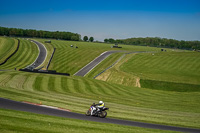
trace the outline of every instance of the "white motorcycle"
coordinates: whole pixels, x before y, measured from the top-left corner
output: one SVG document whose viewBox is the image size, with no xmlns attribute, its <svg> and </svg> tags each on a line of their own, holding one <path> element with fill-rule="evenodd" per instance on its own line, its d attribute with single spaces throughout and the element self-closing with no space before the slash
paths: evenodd
<svg viewBox="0 0 200 133">
<path fill-rule="evenodd" d="M 97 117 L 104 118 L 108 115 L 107 114 L 106 110 L 109 110 L 109 108 L 103 107 L 102 109 L 96 110 L 93 111 L 93 115 Z M 86 116 L 90 116 L 91 115 L 91 111 L 94 106 L 92 104 L 89 109 L 89 110 L 86 111 Z"/>
</svg>

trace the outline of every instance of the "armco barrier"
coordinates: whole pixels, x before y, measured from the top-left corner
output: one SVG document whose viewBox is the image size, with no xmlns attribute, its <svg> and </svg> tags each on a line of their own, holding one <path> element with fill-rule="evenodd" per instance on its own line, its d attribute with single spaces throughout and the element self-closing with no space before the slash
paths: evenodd
<svg viewBox="0 0 200 133">
<path fill-rule="evenodd" d="M 48 70 L 50 63 L 52 59 L 56 49 L 55 47 L 54 50 L 52 54 L 50 59 L 46 68 L 46 70 Z"/>
<path fill-rule="evenodd" d="M 24 69 L 19 69 L 19 71 L 29 72 L 34 73 L 38 73 L 49 74 L 62 75 L 66 76 L 70 76 L 70 74 L 66 73 L 58 73 L 54 70 L 39 70 L 35 69 L 32 71 L 26 68 Z"/>
</svg>

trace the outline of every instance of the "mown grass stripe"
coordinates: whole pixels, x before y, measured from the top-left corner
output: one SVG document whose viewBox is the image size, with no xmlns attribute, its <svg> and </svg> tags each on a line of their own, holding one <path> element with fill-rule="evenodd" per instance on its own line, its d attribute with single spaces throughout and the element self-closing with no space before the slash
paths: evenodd
<svg viewBox="0 0 200 133">
<path fill-rule="evenodd" d="M 110 94 L 107 88 L 105 88 L 105 86 L 101 84 L 97 83 L 99 82 L 94 82 L 94 85 L 99 89 L 97 90 L 103 94 L 108 95 Z M 107 90 L 107 91 L 106 92 L 106 90 Z"/>
<path fill-rule="evenodd" d="M 6 85 L 8 87 L 19 89 L 23 89 L 23 85 L 26 79 L 26 76 L 24 75 L 17 75 L 13 77 L 11 81 L 10 79 L 9 83 L 8 81 Z"/>
<path fill-rule="evenodd" d="M 67 83 L 68 78 L 62 77 L 61 80 L 61 87 L 64 93 L 65 92 L 69 92 L 69 89 Z"/>
<path fill-rule="evenodd" d="M 101 87 L 101 85 L 103 85 L 103 87 L 105 87 L 107 90 L 105 90 L 109 92 L 109 95 L 121 95 L 124 93 L 120 92 L 120 90 L 118 90 L 119 89 L 108 85 L 108 84 L 105 83 L 105 84 L 99 83 Z M 108 91 L 109 90 L 109 91 Z"/>
<path fill-rule="evenodd" d="M 55 77 L 49 77 L 48 84 L 48 90 L 51 91 L 55 91 Z"/>
<path fill-rule="evenodd" d="M 85 86 L 85 91 L 89 94 L 94 94 L 94 92 L 92 88 L 91 87 L 90 83 L 87 79 L 83 78 L 82 81 Z"/>
<path fill-rule="evenodd" d="M 98 87 L 97 87 L 93 81 L 89 80 L 85 80 L 85 82 L 88 86 L 87 91 L 88 89 L 90 93 L 91 91 L 91 94 L 101 94 L 101 92 L 100 92 Z"/>
<path fill-rule="evenodd" d="M 62 82 L 61 84 L 62 80 L 61 76 L 57 76 L 56 78 L 55 76 L 54 85 L 54 89 L 56 92 L 63 93 L 62 84 L 61 86 Z"/>
<path fill-rule="evenodd" d="M 11 81 L 10 80 L 13 76 L 12 75 L 8 75 L 4 74 L 5 75 L 1 75 L 0 84 L 0 86 L 6 86 L 7 82 Z"/>
<path fill-rule="evenodd" d="M 80 89 L 79 88 L 80 92 L 80 93 L 84 94 L 88 94 L 87 89 L 87 87 L 84 83 L 84 78 L 80 78 L 78 82 L 80 83 L 78 84 Z"/>
<path fill-rule="evenodd" d="M 49 83 L 49 79 L 50 77 L 49 76 L 45 76 L 44 78 L 43 76 L 41 87 L 42 90 L 46 92 L 51 91 L 51 89 L 48 85 Z"/>
<path fill-rule="evenodd" d="M 33 75 L 27 75 L 27 77 L 23 86 L 24 89 L 29 91 L 33 91 L 34 89 L 34 84 L 37 76 Z"/>
<path fill-rule="evenodd" d="M 42 77 L 39 76 L 35 77 L 34 90 L 41 91 L 42 91 L 41 85 L 42 83 L 43 77 Z"/>
<path fill-rule="evenodd" d="M 67 87 L 69 88 L 69 92 L 73 93 L 77 92 L 76 91 L 74 87 L 74 80 L 72 79 L 68 79 L 67 82 Z"/>
<path fill-rule="evenodd" d="M 73 84 L 75 92 L 81 93 L 79 85 L 79 80 L 75 79 L 74 81 L 73 79 Z"/>
</svg>

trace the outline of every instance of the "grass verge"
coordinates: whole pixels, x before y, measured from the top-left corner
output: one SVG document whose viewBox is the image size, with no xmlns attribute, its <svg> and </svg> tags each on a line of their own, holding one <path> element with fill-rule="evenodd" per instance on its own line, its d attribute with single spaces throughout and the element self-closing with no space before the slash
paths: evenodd
<svg viewBox="0 0 200 133">
<path fill-rule="evenodd" d="M 136 127 L 125 126 L 119 125 L 94 122 L 80 120 L 65 118 L 56 117 L 31 113 L 16 111 L 10 110 L 0 109 L 0 115 L 1 119 L 0 124 L 0 128 L 1 132 L 34 132 L 32 133 L 39 132 L 48 132 L 52 133 L 59 132 L 65 132 L 82 133 L 86 133 L 91 132 L 100 133 L 104 132 L 113 133 L 131 132 L 140 133 L 140 132 L 147 133 L 153 133 L 158 132 L 169 133 L 173 133 L 173 131 L 166 131 L 153 129 L 149 129 Z"/>
</svg>

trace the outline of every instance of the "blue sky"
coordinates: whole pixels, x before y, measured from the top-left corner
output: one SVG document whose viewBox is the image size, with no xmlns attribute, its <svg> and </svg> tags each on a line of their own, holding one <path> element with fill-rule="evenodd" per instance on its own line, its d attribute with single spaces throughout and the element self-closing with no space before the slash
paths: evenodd
<svg viewBox="0 0 200 133">
<path fill-rule="evenodd" d="M 97 40 L 102 41 L 106 38 L 122 39 L 134 37 L 155 37 L 170 38 L 180 40 L 200 40 L 200 0 L 168 0 L 164 1 L 160 0 L 68 0 L 8 0 L 0 0 L 1 5 L 0 12 L 0 26 L 9 27 L 31 29 L 54 31 L 68 31 L 81 34 L 82 36 L 93 36 Z"/>
</svg>

